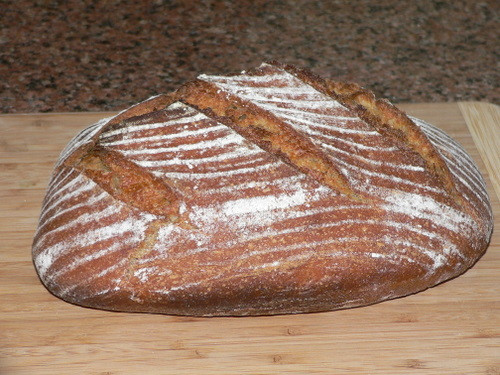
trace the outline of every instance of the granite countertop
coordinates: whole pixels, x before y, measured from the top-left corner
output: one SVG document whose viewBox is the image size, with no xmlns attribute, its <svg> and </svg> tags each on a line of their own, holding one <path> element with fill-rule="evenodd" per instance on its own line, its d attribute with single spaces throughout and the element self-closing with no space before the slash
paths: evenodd
<svg viewBox="0 0 500 375">
<path fill-rule="evenodd" d="M 312 69 L 317 74 L 340 80 L 355 81 L 396 103 L 404 102 L 483 101 L 499 103 L 499 2 L 495 0 L 427 1 L 406 2 L 397 0 L 319 1 L 294 0 L 184 1 L 20 1 L 4 2 L 0 18 L 0 113 L 91 111 L 121 110 L 152 95 L 170 91 L 201 73 L 233 73 L 259 65 L 262 61 L 276 60 Z"/>
</svg>

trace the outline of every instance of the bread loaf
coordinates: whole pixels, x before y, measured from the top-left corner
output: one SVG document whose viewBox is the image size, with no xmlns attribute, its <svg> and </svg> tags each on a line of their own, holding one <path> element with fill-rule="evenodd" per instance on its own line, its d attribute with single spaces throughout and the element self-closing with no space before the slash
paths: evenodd
<svg viewBox="0 0 500 375">
<path fill-rule="evenodd" d="M 273 62 L 235 76 L 201 76 L 170 94 L 156 96 L 87 128 L 74 138 L 62 153 L 49 183 L 33 245 L 33 260 L 40 279 L 53 294 L 68 302 L 100 309 L 202 316 L 261 315 L 325 311 L 371 304 L 415 293 L 457 276 L 473 265 L 485 251 L 492 231 L 492 213 L 484 181 L 470 157 L 455 141 L 434 126 L 400 112 L 396 107 L 356 85 L 330 81 L 294 67 Z"/>
</svg>

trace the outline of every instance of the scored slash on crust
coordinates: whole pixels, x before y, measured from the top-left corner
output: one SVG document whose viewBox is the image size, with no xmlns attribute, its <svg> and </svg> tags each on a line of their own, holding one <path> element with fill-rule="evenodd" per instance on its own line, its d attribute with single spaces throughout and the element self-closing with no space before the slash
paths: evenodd
<svg viewBox="0 0 500 375">
<path fill-rule="evenodd" d="M 165 218 L 169 221 L 176 222 L 179 218 L 179 200 L 175 192 L 161 179 L 148 172 L 134 163 L 126 159 L 120 153 L 97 146 L 88 151 L 78 162 L 74 167 L 95 182 L 112 196 L 132 206 L 157 216 Z"/>
</svg>

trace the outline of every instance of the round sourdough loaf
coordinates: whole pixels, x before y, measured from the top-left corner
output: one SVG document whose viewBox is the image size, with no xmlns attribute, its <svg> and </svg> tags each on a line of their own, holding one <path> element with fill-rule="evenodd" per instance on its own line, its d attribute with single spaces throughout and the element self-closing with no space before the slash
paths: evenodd
<svg viewBox="0 0 500 375">
<path fill-rule="evenodd" d="M 440 130 L 423 121 L 409 117 L 385 101 L 356 85 L 325 80 L 299 68 L 272 62 L 236 76 L 201 76 L 170 94 L 156 96 L 85 129 L 68 144 L 57 163 L 47 191 L 33 245 L 34 264 L 42 282 L 55 295 L 71 303 L 101 309 L 203 316 L 277 314 L 323 311 L 371 304 L 421 291 L 463 273 L 479 259 L 487 247 L 492 229 L 492 213 L 484 182 L 473 161 L 459 145 Z"/>
</svg>

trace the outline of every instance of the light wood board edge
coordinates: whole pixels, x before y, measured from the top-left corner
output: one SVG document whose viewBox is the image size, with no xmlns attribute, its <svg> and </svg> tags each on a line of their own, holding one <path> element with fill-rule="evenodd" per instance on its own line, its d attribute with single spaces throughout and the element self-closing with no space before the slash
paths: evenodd
<svg viewBox="0 0 500 375">
<path fill-rule="evenodd" d="M 459 102 L 458 106 L 465 120 L 473 140 L 484 162 L 498 199 L 500 199 L 500 146 L 499 142 L 500 134 L 500 107 L 491 103 L 479 102 Z"/>
</svg>

